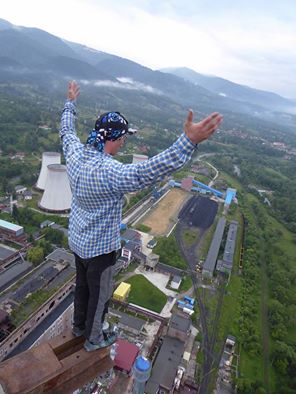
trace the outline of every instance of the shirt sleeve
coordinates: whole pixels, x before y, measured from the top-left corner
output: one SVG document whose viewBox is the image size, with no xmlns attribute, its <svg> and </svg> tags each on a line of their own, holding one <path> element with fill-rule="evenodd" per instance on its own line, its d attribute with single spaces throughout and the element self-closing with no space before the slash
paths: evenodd
<svg viewBox="0 0 296 394">
<path fill-rule="evenodd" d="M 109 186 L 113 191 L 124 193 L 130 192 L 142 189 L 153 184 L 157 181 L 163 179 L 164 176 L 169 175 L 183 166 L 191 157 L 193 153 L 197 148 L 197 145 L 193 144 L 185 134 L 184 132 L 173 145 L 159 154 L 143 162 L 135 164 L 122 164 L 116 161 L 112 160 L 106 170 L 106 175 Z"/>
<path fill-rule="evenodd" d="M 63 150 L 64 156 L 66 160 L 74 153 L 79 149 L 81 149 L 83 146 L 76 134 L 75 125 L 76 105 L 74 101 L 67 100 L 65 103 L 61 118 L 61 122 L 59 134 L 62 140 L 63 144 Z"/>
</svg>

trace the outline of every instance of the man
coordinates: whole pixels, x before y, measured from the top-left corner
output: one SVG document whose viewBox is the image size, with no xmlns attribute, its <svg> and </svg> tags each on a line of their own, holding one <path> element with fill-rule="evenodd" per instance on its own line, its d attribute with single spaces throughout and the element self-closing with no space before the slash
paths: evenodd
<svg viewBox="0 0 296 394">
<path fill-rule="evenodd" d="M 69 246 L 75 255 L 76 271 L 76 285 L 74 301 L 74 316 L 73 333 L 78 336 L 83 334 L 86 339 L 84 346 L 87 351 L 95 350 L 112 344 L 116 339 L 116 334 L 107 328 L 104 319 L 113 290 L 113 278 L 116 252 L 120 247 L 120 227 L 122 211 L 122 202 L 124 194 L 145 188 L 155 183 L 158 179 L 179 169 L 190 159 L 198 144 L 212 135 L 222 121 L 222 116 L 215 112 L 199 123 L 193 123 L 193 111 L 189 111 L 184 127 L 184 132 L 172 146 L 158 155 L 141 163 L 124 165 L 113 159 L 124 143 L 129 132 L 127 120 L 118 112 L 112 112 L 104 114 L 97 119 L 94 130 L 90 133 L 86 145 L 82 144 L 76 135 L 75 128 L 76 100 L 79 95 L 79 85 L 73 80 L 68 86 L 68 98 L 65 104 L 61 120 L 60 135 L 62 139 L 64 155 L 66 159 L 67 169 L 73 196 L 69 224 Z"/>
</svg>

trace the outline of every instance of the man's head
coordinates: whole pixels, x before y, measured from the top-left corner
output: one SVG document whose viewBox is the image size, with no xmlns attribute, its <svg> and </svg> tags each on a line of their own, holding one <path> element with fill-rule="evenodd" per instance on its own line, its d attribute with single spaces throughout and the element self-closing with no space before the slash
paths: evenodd
<svg viewBox="0 0 296 394">
<path fill-rule="evenodd" d="M 86 143 L 89 145 L 93 146 L 100 151 L 104 151 L 114 156 L 123 145 L 128 134 L 132 134 L 135 132 L 128 129 L 128 122 L 123 115 L 118 112 L 107 112 L 98 117 L 95 124 L 95 129 L 90 133 Z"/>
</svg>

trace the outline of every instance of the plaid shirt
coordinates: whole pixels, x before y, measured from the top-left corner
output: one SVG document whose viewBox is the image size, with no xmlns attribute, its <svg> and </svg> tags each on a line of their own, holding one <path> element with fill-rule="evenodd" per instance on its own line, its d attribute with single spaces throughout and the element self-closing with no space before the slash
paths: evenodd
<svg viewBox="0 0 296 394">
<path fill-rule="evenodd" d="M 187 137 L 184 132 L 171 147 L 146 161 L 135 164 L 123 164 L 114 159 L 111 155 L 98 152 L 95 148 L 89 147 L 81 143 L 75 132 L 75 101 L 66 101 L 61 119 L 60 135 L 63 143 L 63 150 L 66 161 L 72 194 L 72 201 L 69 225 L 69 243 L 71 250 L 82 258 L 89 258 L 120 249 L 120 226 L 122 214 L 123 194 L 142 189 L 153 184 L 158 180 L 183 166 L 191 157 L 196 147 Z"/>
</svg>

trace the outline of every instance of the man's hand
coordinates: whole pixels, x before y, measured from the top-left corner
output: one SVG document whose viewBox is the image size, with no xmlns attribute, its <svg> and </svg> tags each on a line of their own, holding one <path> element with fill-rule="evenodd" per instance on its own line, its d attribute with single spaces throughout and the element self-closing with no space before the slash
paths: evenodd
<svg viewBox="0 0 296 394">
<path fill-rule="evenodd" d="M 68 87 L 68 99 L 72 101 L 76 100 L 80 93 L 80 89 L 79 86 L 76 81 L 70 81 Z"/>
<path fill-rule="evenodd" d="M 193 123 L 193 111 L 189 110 L 187 118 L 184 124 L 184 131 L 188 138 L 195 144 L 199 143 L 209 138 L 219 126 L 223 119 L 222 115 L 216 112 L 213 113 L 201 121 L 197 123 Z"/>
</svg>

